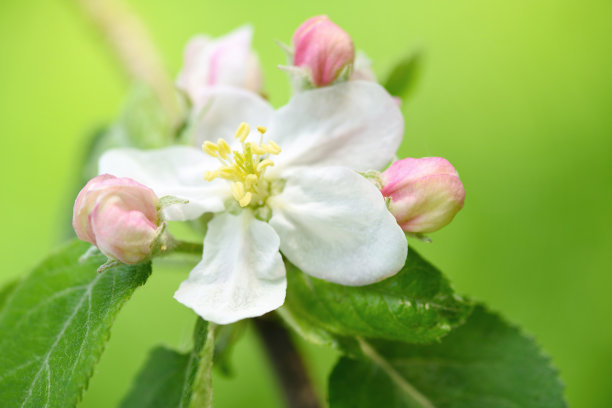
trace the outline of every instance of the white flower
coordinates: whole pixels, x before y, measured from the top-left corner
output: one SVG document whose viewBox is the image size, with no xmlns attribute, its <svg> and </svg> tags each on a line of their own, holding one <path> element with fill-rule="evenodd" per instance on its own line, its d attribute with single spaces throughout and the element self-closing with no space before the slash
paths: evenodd
<svg viewBox="0 0 612 408">
<path fill-rule="evenodd" d="M 194 111 L 197 112 L 204 106 L 211 88 L 218 86 L 230 86 L 249 90 L 258 93 L 262 91 L 263 83 L 263 73 L 257 56 L 251 49 L 253 30 L 251 26 L 243 26 L 217 39 L 213 39 L 204 35 L 194 36 L 188 43 L 185 48 L 183 67 L 177 78 L 177 86 L 187 93 L 194 106 Z"/>
<path fill-rule="evenodd" d="M 374 283 L 398 272 L 404 264 L 407 248 L 405 236 L 386 206 L 382 195 L 373 184 L 357 172 L 383 168 L 393 157 L 403 135 L 403 119 L 393 99 L 377 83 L 353 81 L 297 94 L 287 105 L 276 111 L 265 101 L 252 93 L 236 89 L 220 89 L 214 92 L 197 128 L 197 143 L 204 143 L 205 154 L 197 148 L 177 146 L 153 151 L 121 149 L 108 152 L 100 160 L 100 172 L 131 178 L 151 187 L 159 196 L 172 195 L 189 200 L 188 204 L 170 206 L 163 211 L 167 220 L 185 220 L 197 218 L 207 211 L 215 213 L 206 233 L 203 258 L 176 292 L 175 298 L 193 309 L 206 320 L 222 324 L 260 315 L 280 307 L 284 301 L 286 286 L 285 268 L 279 251 L 306 274 L 340 284 L 356 286 Z M 243 122 L 268 126 L 251 131 Z"/>
</svg>

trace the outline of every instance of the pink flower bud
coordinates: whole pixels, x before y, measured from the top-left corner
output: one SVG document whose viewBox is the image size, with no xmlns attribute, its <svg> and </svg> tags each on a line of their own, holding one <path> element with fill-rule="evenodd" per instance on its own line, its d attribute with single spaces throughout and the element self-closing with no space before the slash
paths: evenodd
<svg viewBox="0 0 612 408">
<path fill-rule="evenodd" d="M 416 234 L 432 232 L 438 230 L 449 223 L 463 206 L 465 195 L 465 190 L 454 167 L 445 159 L 436 157 L 419 159 L 407 158 L 393 163 L 382 175 L 383 183 L 382 194 L 391 199 L 389 208 L 404 231 Z"/>
<path fill-rule="evenodd" d="M 153 243 L 157 236 L 159 223 L 158 208 L 158 198 L 151 189 L 129 178 L 118 178 L 111 175 L 105 174 L 96 177 L 89 181 L 79 194 L 75 202 L 73 213 L 73 228 L 80 239 L 89 242 L 98 247 L 100 251 L 110 258 L 115 259 L 127 264 L 134 264 L 145 260 L 151 253 Z"/>
<path fill-rule="evenodd" d="M 355 56 L 354 46 L 350 36 L 326 16 L 316 16 L 305 21 L 296 31 L 293 37 L 293 43 L 295 50 L 293 65 L 310 69 L 314 86 L 325 86 L 334 82 L 344 68 L 353 63 Z"/>
<path fill-rule="evenodd" d="M 208 93 L 213 86 L 228 86 L 246 89 L 258 93 L 262 92 L 263 84 L 263 72 L 256 54 L 251 49 L 253 30 L 250 26 L 244 26 L 222 37 L 215 39 L 202 35 L 193 37 L 188 43 L 185 49 L 183 69 L 178 76 L 177 83 L 178 87 L 187 93 L 193 103 L 196 110 L 206 103 Z"/>
</svg>

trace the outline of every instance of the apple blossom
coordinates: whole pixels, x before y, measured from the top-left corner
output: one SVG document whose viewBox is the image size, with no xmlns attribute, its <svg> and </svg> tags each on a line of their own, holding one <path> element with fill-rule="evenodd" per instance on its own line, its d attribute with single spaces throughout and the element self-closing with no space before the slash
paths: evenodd
<svg viewBox="0 0 612 408">
<path fill-rule="evenodd" d="M 253 30 L 251 26 L 244 26 L 216 40 L 204 35 L 195 36 L 186 44 L 183 67 L 177 78 L 177 86 L 187 93 L 194 106 L 194 110 L 198 112 L 204 105 L 207 99 L 207 94 L 213 86 L 230 86 L 249 90 L 256 93 L 261 93 L 263 86 L 263 73 L 257 56 L 251 49 Z"/>
<path fill-rule="evenodd" d="M 153 190 L 129 178 L 119 178 L 107 174 L 103 174 L 91 179 L 80 192 L 75 202 L 73 213 L 73 228 L 80 239 L 91 243 L 99 248 L 101 252 L 111 258 L 127 264 L 133 264 L 141 262 L 150 256 L 153 244 L 158 234 L 159 217 L 158 212 L 158 205 L 159 201 Z"/>
<path fill-rule="evenodd" d="M 326 15 L 313 17 L 304 22 L 295 32 L 293 38 L 294 53 L 293 60 L 293 66 L 306 68 L 309 72 L 313 86 L 327 86 L 334 82 L 343 71 L 350 68 L 355 58 L 355 52 L 353 42 L 350 36 L 337 25 L 330 20 Z"/>
<path fill-rule="evenodd" d="M 394 162 L 382 175 L 382 194 L 390 199 L 389 208 L 404 231 L 415 234 L 420 234 L 436 231 L 449 223 L 463 206 L 465 195 L 465 190 L 456 170 L 446 159 L 434 157 L 420 159 L 408 158 Z"/>
<path fill-rule="evenodd" d="M 215 213 L 205 233 L 203 258 L 177 290 L 174 298 L 193 309 L 206 320 L 225 324 L 271 311 L 283 305 L 287 285 L 284 266 L 280 253 L 307 274 L 336 283 L 355 286 L 371 284 L 397 273 L 404 264 L 407 252 L 405 237 L 377 188 L 358 172 L 382 168 L 391 161 L 402 139 L 403 118 L 391 96 L 376 83 L 352 81 L 296 94 L 287 105 L 276 111 L 258 95 L 243 90 L 226 88 L 213 91 L 207 108 L 198 119 L 195 140 L 205 151 L 184 145 L 149 151 L 122 149 L 108 151 L 100 160 L 100 171 L 135 179 L 149 186 L 160 196 L 169 195 L 188 200 L 187 204 L 162 209 L 165 219 L 178 221 L 198 218 L 205 213 Z M 260 124 L 253 129 L 246 123 Z"/>
</svg>

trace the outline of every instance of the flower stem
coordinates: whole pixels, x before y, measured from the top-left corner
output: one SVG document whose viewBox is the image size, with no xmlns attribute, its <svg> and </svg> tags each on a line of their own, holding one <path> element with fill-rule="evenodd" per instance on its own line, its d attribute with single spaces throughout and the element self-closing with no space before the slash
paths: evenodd
<svg viewBox="0 0 612 408">
<path fill-rule="evenodd" d="M 264 345 L 268 357 L 275 372 L 277 380 L 282 388 L 287 408 L 320 408 L 321 406 L 316 393 L 311 383 L 304 363 L 286 328 L 272 315 L 253 319 L 255 326 Z"/>
<path fill-rule="evenodd" d="M 172 251 L 173 252 L 185 253 L 192 254 L 201 255 L 203 252 L 203 246 L 202 244 L 183 241 L 179 240 L 175 240 L 173 244 Z"/>
</svg>

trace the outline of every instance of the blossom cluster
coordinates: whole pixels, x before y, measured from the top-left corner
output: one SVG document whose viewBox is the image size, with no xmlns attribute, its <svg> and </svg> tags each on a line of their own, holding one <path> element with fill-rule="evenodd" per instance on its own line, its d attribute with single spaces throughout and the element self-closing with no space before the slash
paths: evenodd
<svg viewBox="0 0 612 408">
<path fill-rule="evenodd" d="M 190 144 L 169 146 L 158 150 L 118 149 L 107 151 L 99 161 L 99 175 L 86 185 L 75 203 L 73 224 L 78 237 L 95 245 L 111 259 L 131 264 L 150 259 L 160 226 L 166 221 L 189 221 L 212 213 L 206 228 L 203 257 L 176 291 L 175 298 L 209 321 L 224 324 L 273 311 L 284 303 L 287 286 L 285 260 L 297 266 L 306 274 L 338 284 L 356 286 L 372 284 L 395 274 L 403 267 L 407 254 L 406 234 L 420 236 L 447 225 L 463 205 L 464 188 L 453 166 L 443 158 L 395 159 L 404 133 L 404 119 L 394 98 L 378 83 L 365 55 L 356 51 L 351 37 L 325 15 L 309 19 L 296 30 L 289 51 L 290 65 L 282 67 L 291 77 L 295 92 L 287 104 L 275 110 L 263 96 L 262 67 L 251 46 L 253 30 L 246 26 L 218 39 L 198 35 L 187 44 L 182 68 L 176 83 L 191 105 L 187 126 Z M 160 208 L 158 196 L 178 197 L 175 203 Z"/>
</svg>

